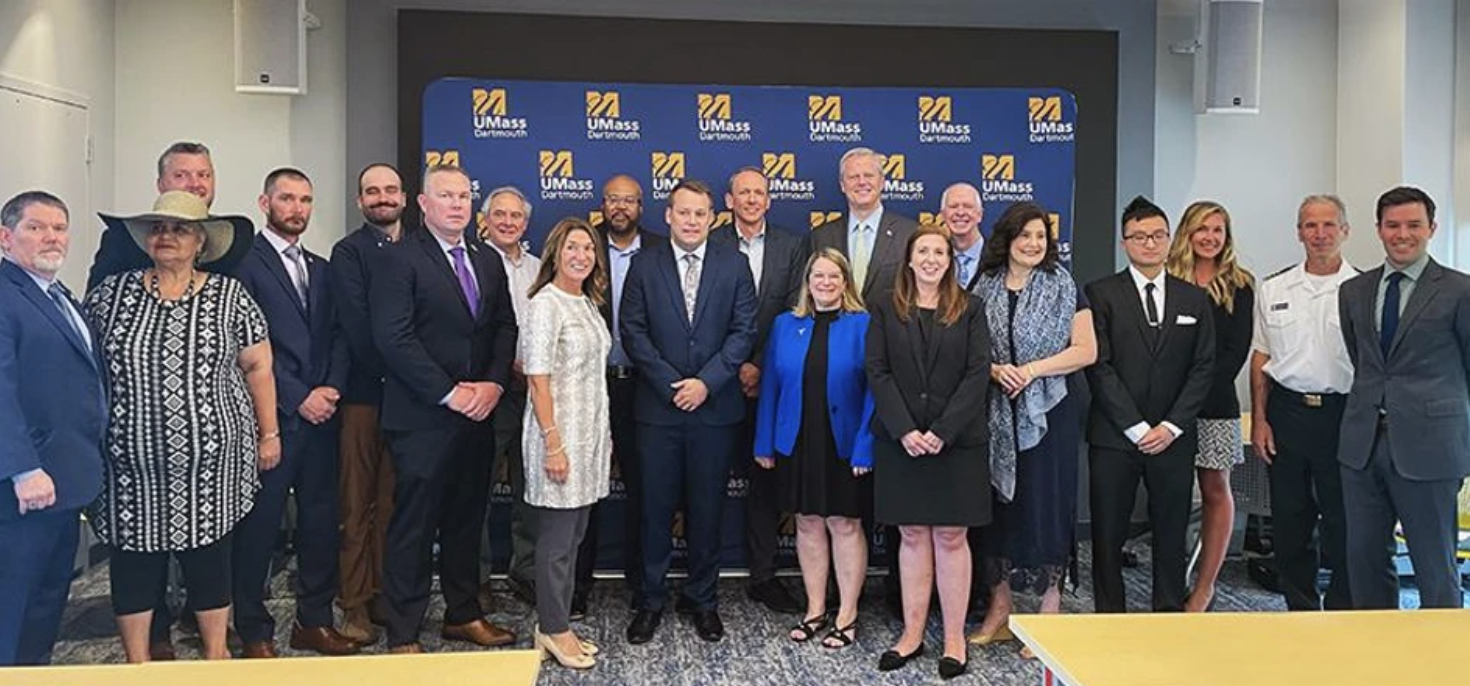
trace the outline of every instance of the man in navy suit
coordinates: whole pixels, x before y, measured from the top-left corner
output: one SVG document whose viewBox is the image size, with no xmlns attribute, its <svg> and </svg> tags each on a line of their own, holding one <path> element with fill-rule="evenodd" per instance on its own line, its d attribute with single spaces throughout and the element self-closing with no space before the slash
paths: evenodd
<svg viewBox="0 0 1470 686">
<path fill-rule="evenodd" d="M 261 487 L 252 510 L 236 527 L 233 544 L 233 598 L 235 627 L 247 658 L 276 658 L 274 621 L 264 602 L 271 561 L 289 492 L 294 491 L 297 508 L 297 550 L 299 593 L 290 647 L 330 655 L 355 654 L 359 646 L 334 630 L 332 602 L 338 590 L 337 425 L 335 414 L 348 371 L 349 355 L 344 339 L 336 335 L 334 309 L 326 260 L 304 248 L 300 240 L 309 225 L 313 203 L 313 187 L 307 176 L 297 169 L 283 168 L 270 172 L 258 201 L 267 221 L 235 275 L 264 312 L 269 328 L 283 455 L 277 467 L 261 474 Z"/>
<path fill-rule="evenodd" d="M 68 210 L 60 198 L 34 190 L 12 198 L 0 210 L 0 326 L 0 428 L 0 514 L 0 666 L 49 664 L 67 599 L 79 533 L 79 514 L 100 492 L 103 469 L 101 447 L 107 422 L 102 362 L 95 341 L 75 301 L 56 278 L 68 251 Z"/>
<path fill-rule="evenodd" d="M 731 458 L 746 411 L 737 372 L 753 346 L 757 302 L 753 279 L 745 257 L 733 246 L 708 242 L 715 198 L 707 185 L 693 180 L 681 182 L 671 193 L 665 217 L 670 227 L 670 243 L 641 251 L 632 261 L 620 308 L 623 346 L 640 373 L 633 409 L 642 467 L 642 543 L 644 563 L 643 599 L 627 631 L 628 642 L 639 645 L 652 639 L 668 597 L 665 579 L 672 555 L 671 525 L 681 499 L 685 507 L 685 533 L 688 544 L 688 577 L 680 604 L 691 610 L 697 634 L 706 641 L 719 641 L 725 632 L 717 611 L 716 583 L 718 578 L 722 511 Z"/>
<path fill-rule="evenodd" d="M 434 541 L 439 540 L 440 585 L 445 601 L 442 637 L 488 647 L 514 643 L 514 634 L 485 620 L 478 598 L 481 530 L 485 520 L 491 455 L 495 454 L 493 428 L 487 420 L 509 384 L 518 333 L 506 272 L 496 254 L 464 234 L 473 214 L 470 176 L 458 166 L 436 165 L 427 169 L 419 198 L 424 227 L 388 248 L 370 287 L 371 327 L 387 372 L 382 405 L 383 427 L 389 438 L 396 479 L 384 558 L 384 589 L 389 650 L 395 653 L 422 653 L 417 634 L 429 604 Z"/>
</svg>

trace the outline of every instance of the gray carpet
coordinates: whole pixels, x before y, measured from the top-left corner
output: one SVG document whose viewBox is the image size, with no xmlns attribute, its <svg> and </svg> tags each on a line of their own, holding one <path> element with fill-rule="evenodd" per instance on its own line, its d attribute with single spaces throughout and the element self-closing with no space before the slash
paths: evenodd
<svg viewBox="0 0 1470 686">
<path fill-rule="evenodd" d="M 651 644 L 628 646 L 622 636 L 631 615 L 620 581 L 608 580 L 597 583 L 586 620 L 575 624 L 576 631 L 604 647 L 596 669 L 578 673 L 547 662 L 538 684 L 545 686 L 568 684 L 739 684 L 750 686 L 798 684 L 907 684 L 938 683 L 937 663 L 942 645 L 937 607 L 929 623 L 926 655 L 902 670 L 883 674 L 876 670 L 877 657 L 895 642 L 902 626 L 888 618 L 878 598 L 879 580 L 872 579 L 862 604 L 856 645 L 835 652 L 814 644 L 797 644 L 785 639 L 786 631 L 799 617 L 773 615 L 746 598 L 741 579 L 724 579 L 720 585 L 720 606 L 728 636 L 717 645 L 700 641 L 688 621 L 669 612 Z M 108 581 L 105 563 L 76 581 L 55 656 L 56 664 L 118 663 L 124 659 L 107 599 Z M 969 649 L 970 673 L 951 684 L 1036 684 L 1040 679 L 1039 665 L 1019 658 L 1017 642 Z M 1216 597 L 1217 611 L 1284 611 L 1282 599 L 1259 588 L 1247 576 L 1244 562 L 1233 560 L 1226 563 Z M 529 648 L 534 611 L 507 592 L 496 595 L 491 621 L 513 629 L 520 638 L 517 648 Z M 289 597 L 290 569 L 274 578 L 275 598 L 269 604 L 278 621 L 278 647 L 284 655 L 300 654 L 287 648 L 293 603 Z M 1125 578 L 1132 609 L 1147 609 L 1149 594 L 1148 550 L 1145 544 L 1133 545 L 1143 566 L 1126 570 Z M 429 651 L 477 649 L 466 643 L 445 643 L 437 636 L 443 600 L 435 595 L 422 638 Z M 1091 585 L 1085 578 L 1078 589 L 1064 596 L 1064 612 L 1082 613 L 1092 611 Z M 181 659 L 199 659 L 198 639 L 175 630 Z M 1034 611 L 1038 598 L 1018 596 L 1019 612 Z M 1418 607 L 1417 593 L 1407 588 L 1402 595 L 1405 607 Z M 1083 574 L 1087 575 L 1090 554 L 1085 543 L 1080 550 Z M 381 641 L 367 652 L 382 652 Z"/>
</svg>

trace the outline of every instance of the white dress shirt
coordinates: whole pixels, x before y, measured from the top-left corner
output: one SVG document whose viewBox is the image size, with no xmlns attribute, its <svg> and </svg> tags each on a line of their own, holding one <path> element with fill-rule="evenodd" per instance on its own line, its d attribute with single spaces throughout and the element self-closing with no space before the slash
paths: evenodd
<svg viewBox="0 0 1470 686">
<path fill-rule="evenodd" d="M 1130 264 L 1129 269 L 1142 308 L 1145 313 L 1148 311 L 1147 300 L 1149 296 L 1146 290 L 1148 283 L 1155 286 L 1152 296 L 1158 318 L 1157 324 L 1161 327 L 1163 324 L 1167 275 L 1167 271 L 1161 268 L 1158 274 L 1152 279 L 1147 278 L 1137 268 Z M 1146 422 L 1140 422 L 1125 430 L 1125 436 L 1136 445 L 1146 435 L 1151 428 Z M 1165 427 L 1177 438 L 1184 432 L 1171 422 L 1164 421 L 1160 424 Z"/>
<path fill-rule="evenodd" d="M 1275 382 L 1296 393 L 1348 393 L 1351 389 L 1354 369 L 1342 335 L 1338 299 L 1340 285 L 1359 272 L 1344 260 L 1335 274 L 1320 276 L 1307 273 L 1303 263 L 1266 278 L 1258 284 L 1252 342 L 1252 349 L 1270 357 L 1262 370 Z"/>
</svg>

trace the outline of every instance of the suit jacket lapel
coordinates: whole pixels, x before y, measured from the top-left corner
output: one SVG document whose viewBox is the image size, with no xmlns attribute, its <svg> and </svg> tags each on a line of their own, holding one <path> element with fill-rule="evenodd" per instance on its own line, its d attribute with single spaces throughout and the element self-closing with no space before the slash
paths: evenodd
<svg viewBox="0 0 1470 686">
<path fill-rule="evenodd" d="M 1164 306 L 1155 347 L 1155 354 L 1164 349 L 1165 342 L 1174 328 L 1178 325 L 1179 311 L 1180 287 L 1165 276 L 1164 286 L 1165 290 Z"/>
<path fill-rule="evenodd" d="M 712 294 L 713 284 L 717 282 L 715 278 L 714 253 L 714 246 L 707 245 L 704 259 L 701 264 L 698 289 L 696 293 L 695 313 L 691 323 L 691 329 L 697 326 L 709 300 L 709 295 Z"/>
<path fill-rule="evenodd" d="M 679 321 L 683 323 L 686 328 L 692 330 L 683 296 L 682 281 L 674 256 L 678 254 L 671 247 L 666 250 L 658 250 L 655 255 L 649 256 L 655 264 L 655 270 L 665 281 L 666 286 L 665 290 L 669 296 L 670 302 L 678 316 Z"/>
<path fill-rule="evenodd" d="M 1379 330 L 1379 321 L 1376 315 L 1376 290 L 1383 275 L 1383 266 L 1363 273 L 1370 276 L 1361 284 L 1362 296 L 1357 298 L 1358 316 L 1365 325 L 1358 327 L 1358 335 L 1361 340 L 1366 339 L 1366 347 L 1372 350 L 1371 354 L 1383 361 L 1386 357 L 1381 348 Z"/>
<path fill-rule="evenodd" d="M 907 323 L 908 337 L 911 342 L 910 348 L 913 358 L 923 380 L 927 383 L 929 376 L 929 351 L 924 338 L 919 318 L 918 309 L 915 305 L 912 309 Z"/>
<path fill-rule="evenodd" d="M 764 246 L 762 258 L 762 272 L 758 296 L 763 299 L 769 293 L 776 294 L 778 301 L 785 294 L 784 284 L 774 282 L 779 266 L 776 262 L 777 252 L 775 248 L 780 239 L 773 240 L 773 235 L 778 232 L 767 224 L 765 231 Z"/>
<path fill-rule="evenodd" d="M 482 249 L 481 246 L 466 240 L 464 244 L 466 247 L 468 256 L 474 268 L 479 298 L 476 321 L 488 316 L 489 304 L 489 273 L 493 268 L 489 260 L 500 260 L 499 254 L 491 248 Z M 507 285 L 509 285 L 509 274 L 507 274 Z"/>
<path fill-rule="evenodd" d="M 425 252 L 431 264 L 431 269 L 444 278 L 464 309 L 465 314 L 469 317 L 469 307 L 468 302 L 459 283 L 458 278 L 449 262 L 450 258 L 440 247 L 438 241 L 429 229 L 424 228 L 420 240 L 420 246 Z"/>
<path fill-rule="evenodd" d="M 1118 275 L 1117 282 L 1118 294 L 1126 304 L 1123 310 L 1133 321 L 1138 331 L 1138 336 L 1143 349 L 1149 352 L 1150 356 L 1154 356 L 1158 348 L 1154 345 L 1157 340 L 1156 332 L 1148 325 L 1145 307 L 1142 301 L 1142 296 L 1133 280 L 1131 272 L 1127 268 Z"/>
<path fill-rule="evenodd" d="M 1416 284 L 1410 297 L 1404 308 L 1389 351 L 1390 356 L 1396 350 L 1400 343 L 1404 339 L 1406 330 L 1411 326 L 1438 292 L 1437 283 L 1444 271 L 1434 260 L 1430 259 Z M 1376 299 L 1376 287 L 1374 293 Z"/>
<path fill-rule="evenodd" d="M 32 302 L 52 325 L 56 327 L 77 352 L 97 368 L 97 360 L 94 354 L 97 343 L 96 336 L 93 337 L 93 350 L 89 350 L 79 334 L 47 293 L 43 292 L 24 269 L 6 260 L 0 260 L 0 265 L 4 265 L 4 269 L 25 297 Z"/>
<path fill-rule="evenodd" d="M 303 308 L 297 291 L 285 269 L 281 254 L 277 253 L 264 235 L 258 233 L 255 238 L 253 249 L 262 260 L 268 271 L 274 275 L 278 283 L 287 295 L 287 299 L 294 305 L 298 314 L 302 317 L 303 321 L 307 321 L 307 313 Z M 309 269 L 307 278 L 311 278 Z M 307 259 L 303 253 L 303 260 Z"/>
</svg>

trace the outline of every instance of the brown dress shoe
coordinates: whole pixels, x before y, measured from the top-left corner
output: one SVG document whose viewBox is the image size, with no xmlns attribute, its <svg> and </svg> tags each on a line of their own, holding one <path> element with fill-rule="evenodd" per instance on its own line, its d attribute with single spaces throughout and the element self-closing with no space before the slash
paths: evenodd
<svg viewBox="0 0 1470 686">
<path fill-rule="evenodd" d="M 444 626 L 441 635 L 444 639 L 471 642 L 484 647 L 495 647 L 508 645 L 514 643 L 515 637 L 513 633 L 495 625 L 482 618 L 465 624 Z"/>
<path fill-rule="evenodd" d="M 151 642 L 149 648 L 150 661 L 174 661 L 177 659 L 175 649 L 171 640 Z"/>
<path fill-rule="evenodd" d="M 389 654 L 421 654 L 425 651 L 419 643 L 415 642 L 391 647 L 388 651 Z"/>
<path fill-rule="evenodd" d="M 243 647 L 242 657 L 249 659 L 267 659 L 279 657 L 272 641 L 255 641 L 245 643 Z"/>
<path fill-rule="evenodd" d="M 343 623 L 338 633 L 362 647 L 376 643 L 379 637 L 379 631 L 373 624 L 366 609 L 359 608 L 344 611 Z"/>
<path fill-rule="evenodd" d="M 361 650 L 356 643 L 340 634 L 331 626 L 306 628 L 297 623 L 293 627 L 289 645 L 292 649 L 312 651 L 323 655 L 336 656 L 355 655 Z"/>
</svg>

